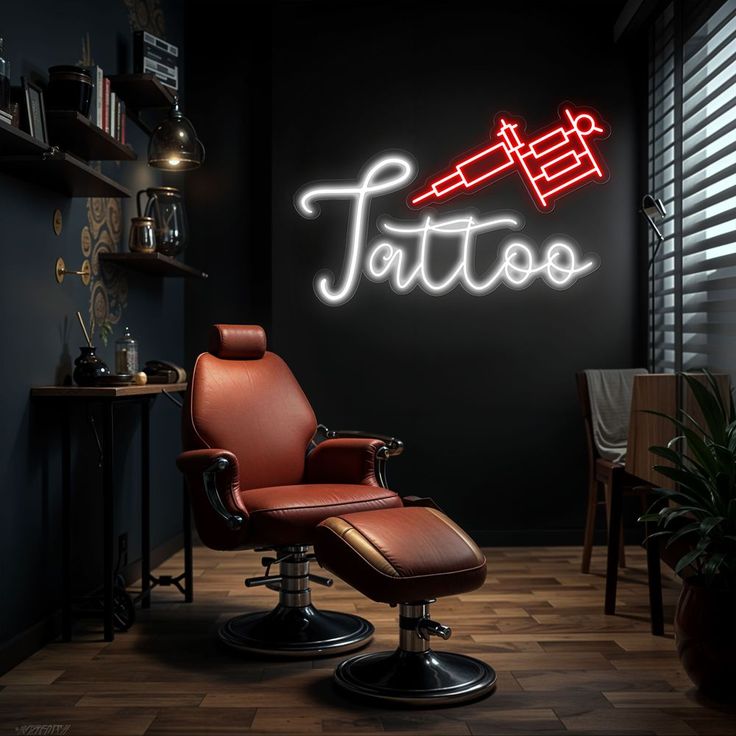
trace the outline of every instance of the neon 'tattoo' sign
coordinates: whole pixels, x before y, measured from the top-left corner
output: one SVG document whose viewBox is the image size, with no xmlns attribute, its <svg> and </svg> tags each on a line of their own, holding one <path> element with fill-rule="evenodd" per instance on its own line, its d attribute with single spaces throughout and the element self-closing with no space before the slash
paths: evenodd
<svg viewBox="0 0 736 736">
<path fill-rule="evenodd" d="M 456 213 L 442 218 L 432 212 L 413 222 L 397 222 L 384 217 L 378 220 L 379 237 L 369 244 L 367 234 L 371 202 L 374 198 L 401 190 L 415 178 L 414 162 L 405 152 L 386 153 L 367 163 L 357 181 L 311 184 L 300 191 L 294 200 L 297 211 L 307 219 L 319 216 L 319 201 L 348 200 L 350 208 L 345 258 L 339 277 L 327 270 L 315 275 L 314 292 L 323 303 L 337 307 L 354 296 L 362 275 L 375 282 L 388 282 L 395 292 L 402 295 L 417 287 L 432 295 L 442 295 L 459 285 L 472 295 L 486 295 L 502 284 L 520 290 L 539 278 L 554 289 L 565 289 L 598 267 L 598 258 L 590 253 L 583 258 L 574 242 L 562 235 L 549 238 L 540 251 L 523 236 L 508 237 L 501 245 L 498 261 L 490 271 L 480 276 L 474 272 L 474 251 L 478 236 L 489 232 L 518 231 L 524 227 L 521 216 L 510 210 L 480 217 L 472 213 Z M 462 192 L 470 192 L 516 169 L 520 173 L 540 210 L 549 211 L 557 198 L 587 183 L 607 178 L 602 161 L 597 157 L 587 137 L 608 135 L 605 125 L 592 111 L 580 111 L 570 106 L 562 106 L 563 123 L 524 142 L 521 124 L 500 116 L 496 136 L 503 140 L 464 156 L 451 170 L 428 182 L 425 189 L 409 197 L 410 207 L 421 207 L 431 202 L 440 203 Z M 430 250 L 445 240 L 455 240 L 457 258 L 441 279 L 429 273 Z"/>
</svg>

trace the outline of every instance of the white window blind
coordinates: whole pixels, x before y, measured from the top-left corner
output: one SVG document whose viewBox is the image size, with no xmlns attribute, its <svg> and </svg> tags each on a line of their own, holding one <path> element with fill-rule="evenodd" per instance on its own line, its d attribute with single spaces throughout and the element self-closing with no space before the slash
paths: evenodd
<svg viewBox="0 0 736 736">
<path fill-rule="evenodd" d="M 663 199 L 668 212 L 663 229 L 665 239 L 656 258 L 654 286 L 655 369 L 660 371 L 689 370 L 706 367 L 729 373 L 736 373 L 736 0 L 726 0 L 691 29 L 681 15 L 688 3 L 671 3 L 654 23 L 651 44 L 649 97 L 649 171 L 651 192 Z"/>
<path fill-rule="evenodd" d="M 656 371 L 673 371 L 677 366 L 676 346 L 678 334 L 675 322 L 676 308 L 676 240 L 674 236 L 676 219 L 675 214 L 679 204 L 675 184 L 675 158 L 678 141 L 675 91 L 679 84 L 679 75 L 675 61 L 675 6 L 672 2 L 655 21 L 650 47 L 649 96 L 649 164 L 650 192 L 663 200 L 668 216 L 660 228 L 664 238 L 658 250 L 654 264 L 654 278 L 650 285 L 654 295 L 648 303 L 655 313 L 649 317 L 654 321 L 654 363 Z M 654 254 L 655 242 L 653 235 L 650 244 L 650 257 Z"/>
</svg>

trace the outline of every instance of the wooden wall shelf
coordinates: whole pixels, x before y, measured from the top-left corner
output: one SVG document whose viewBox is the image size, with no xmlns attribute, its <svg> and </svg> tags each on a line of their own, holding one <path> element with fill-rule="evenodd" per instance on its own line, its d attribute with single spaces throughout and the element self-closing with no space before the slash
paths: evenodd
<svg viewBox="0 0 736 736">
<path fill-rule="evenodd" d="M 152 74 L 123 74 L 110 77 L 111 90 L 125 102 L 127 110 L 139 111 L 143 109 L 169 108 L 174 102 L 174 93 L 164 85 Z"/>
<path fill-rule="evenodd" d="M 86 117 L 75 111 L 48 111 L 46 115 L 49 133 L 49 139 L 51 143 L 88 161 L 93 160 L 136 160 L 137 156 L 131 146 L 123 144 L 93 123 Z"/>
<path fill-rule="evenodd" d="M 37 140 L 27 133 L 0 120 L 0 156 L 8 156 L 39 155 L 48 150 L 49 146 Z"/>
<path fill-rule="evenodd" d="M 38 154 L 34 156 L 4 156 L 0 147 L 0 171 L 71 197 L 131 197 L 130 191 L 70 154 L 58 151 L 52 155 Z"/>
<path fill-rule="evenodd" d="M 48 146 L 26 133 L 0 121 L 0 171 L 71 197 L 131 197 L 130 191 L 99 172 L 71 154 L 55 151 L 52 155 Z"/>
<path fill-rule="evenodd" d="M 199 278 L 204 279 L 208 278 L 208 274 L 181 262 L 171 257 L 158 253 L 134 253 L 103 253 L 99 254 L 99 260 L 125 268 L 163 277 Z"/>
<path fill-rule="evenodd" d="M 146 110 L 163 110 L 171 107 L 174 101 L 175 93 L 169 88 L 164 85 L 152 74 L 125 74 L 110 77 L 111 89 L 125 102 L 127 119 L 135 123 L 145 132 L 150 135 L 153 131 L 157 120 L 153 115 L 147 120 L 143 120 L 142 113 Z"/>
</svg>

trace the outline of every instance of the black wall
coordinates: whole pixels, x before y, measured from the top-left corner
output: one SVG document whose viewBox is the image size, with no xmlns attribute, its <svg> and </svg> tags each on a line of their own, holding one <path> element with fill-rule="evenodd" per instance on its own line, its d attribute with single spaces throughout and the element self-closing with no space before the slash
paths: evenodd
<svg viewBox="0 0 736 736">
<path fill-rule="evenodd" d="M 462 2 L 449 4 L 401 3 L 399 12 L 384 4 L 295 4 L 281 15 L 274 45 L 273 248 L 273 341 L 299 376 L 321 420 L 330 426 L 369 427 L 398 434 L 407 442 L 407 454 L 390 468 L 396 489 L 435 497 L 445 510 L 485 543 L 576 541 L 582 515 L 583 447 L 573 374 L 579 368 L 633 365 L 636 295 L 636 137 L 632 92 L 624 61 L 613 46 L 605 14 L 597 13 L 595 26 L 578 3 L 507 7 Z M 517 176 L 510 176 L 465 201 L 455 200 L 441 211 L 473 207 L 484 213 L 512 207 L 526 218 L 525 234 L 539 244 L 554 233 L 565 233 L 601 258 L 601 269 L 559 293 L 538 282 L 521 292 L 503 288 L 479 298 L 458 289 L 439 298 L 417 291 L 397 297 L 386 285 L 364 281 L 349 304 L 331 309 L 314 298 L 311 278 L 321 268 L 339 269 L 344 248 L 346 212 L 339 204 L 325 204 L 320 219 L 306 222 L 293 210 L 292 193 L 311 179 L 354 179 L 365 161 L 386 148 L 409 150 L 418 159 L 419 179 L 443 168 L 464 150 L 484 141 L 496 110 L 512 110 L 525 117 L 531 132 L 552 122 L 563 99 L 593 106 L 608 121 L 614 133 L 599 147 L 612 172 L 607 185 L 591 185 L 558 202 L 553 213 L 538 214 Z M 408 218 L 402 194 L 379 202 L 371 216 L 388 211 L 400 219 Z"/>
<path fill-rule="evenodd" d="M 189 62 L 186 83 L 187 113 L 196 124 L 198 135 L 206 147 L 205 165 L 187 175 L 187 194 L 190 205 L 191 243 L 188 256 L 209 274 L 207 282 L 189 282 L 186 286 L 186 352 L 188 364 L 206 347 L 208 330 L 213 323 L 257 323 L 269 328 L 271 315 L 271 223 L 270 213 L 271 179 L 271 3 L 261 1 L 250 4 L 260 22 L 241 24 L 232 15 L 238 4 L 221 0 L 212 3 L 201 0 L 186 0 L 185 43 Z"/>
<path fill-rule="evenodd" d="M 250 301 L 270 283 L 270 346 L 286 358 L 311 399 L 320 421 L 332 427 L 367 428 L 400 435 L 408 449 L 390 468 L 392 486 L 401 492 L 431 496 L 484 543 L 572 543 L 580 541 L 585 479 L 584 443 L 574 384 L 574 371 L 588 367 L 625 367 L 639 363 L 637 254 L 638 142 L 635 95 L 626 54 L 612 44 L 612 28 L 619 2 L 598 3 L 593 17 L 588 3 L 574 2 L 506 5 L 473 3 L 285 2 L 270 3 L 273 21 L 235 30 L 223 24 L 217 42 L 223 75 L 208 102 L 200 95 L 199 115 L 229 88 L 227 110 L 242 121 L 228 121 L 227 135 L 209 140 L 209 171 L 198 174 L 217 190 L 193 192 L 194 198 L 209 205 L 196 227 L 213 227 L 215 235 L 205 246 L 225 262 L 216 288 L 189 300 L 189 359 L 201 348 L 209 321 L 258 321 L 264 312 Z M 366 161 L 386 149 L 406 150 L 417 160 L 419 175 L 414 187 L 468 149 L 485 141 L 495 112 L 509 109 L 526 119 L 530 133 L 552 123 L 562 100 L 595 107 L 610 125 L 613 134 L 599 146 L 612 174 L 608 184 L 593 184 L 558 202 L 553 213 L 539 214 L 515 174 L 471 197 L 452 201 L 443 211 L 474 208 L 483 213 L 512 208 L 526 219 L 525 234 L 540 246 L 551 234 L 564 233 L 601 258 L 601 268 L 566 291 L 556 291 L 539 282 L 520 292 L 503 287 L 481 298 L 457 289 L 441 298 L 417 290 L 399 297 L 388 286 L 363 280 L 354 298 L 342 307 L 326 307 L 313 294 L 313 276 L 325 267 L 338 272 L 344 254 L 347 206 L 325 202 L 318 220 L 304 220 L 294 209 L 293 196 L 303 184 L 316 180 L 355 180 Z M 372 224 L 380 213 L 411 219 L 402 201 L 410 189 L 380 200 L 370 213 Z M 203 68 L 215 45 L 205 41 L 190 49 L 189 63 Z M 206 4 L 216 18 L 228 14 L 229 3 Z M 271 77 L 271 99 L 252 81 Z M 206 37 L 207 17 L 196 16 L 200 40 Z M 486 235 L 480 248 L 492 253 L 498 241 Z M 189 24 L 204 4 L 189 3 Z M 261 189 L 270 183 L 271 210 Z M 255 137 L 252 126 L 272 126 Z"/>
<path fill-rule="evenodd" d="M 53 279 L 54 262 L 61 255 L 69 268 L 79 268 L 83 258 L 80 242 L 81 230 L 88 222 L 88 199 L 70 199 L 0 173 L 0 239 L 4 261 L 0 274 L 3 314 L 0 330 L 3 358 L 0 364 L 0 465 L 3 481 L 3 510 L 0 516 L 0 556 L 2 560 L 4 601 L 0 609 L 0 649 L 5 651 L 10 641 L 22 632 L 53 632 L 53 616 L 60 604 L 60 428 L 57 415 L 31 404 L 30 387 L 65 381 L 82 340 L 74 313 L 89 314 L 90 289 L 71 276 L 60 286 Z M 123 0 L 77 0 L 61 3 L 44 0 L 32 3 L 4 2 L 0 26 L 15 85 L 23 75 L 44 81 L 49 65 L 76 63 L 82 53 L 82 37 L 89 32 L 94 59 L 108 74 L 131 70 L 131 17 Z M 114 366 L 114 342 L 127 324 L 140 343 L 141 362 L 157 357 L 183 363 L 184 325 L 182 284 L 177 280 L 157 279 L 131 273 L 126 276 L 127 302 L 110 344 L 100 352 L 109 365 Z M 101 581 L 101 543 L 102 513 L 96 445 L 88 418 L 80 411 L 72 423 L 75 590 L 82 592 Z M 164 399 L 159 399 L 152 412 L 152 539 L 154 547 L 181 533 L 181 481 L 173 461 L 179 450 L 179 409 Z M 140 538 L 139 514 L 140 440 L 136 409 L 120 408 L 115 450 L 118 463 L 115 534 L 129 533 L 129 562 L 139 558 Z M 145 164 L 147 138 L 135 125 L 128 123 L 129 139 L 139 155 L 138 163 L 103 163 L 102 171 L 134 191 L 162 180 Z M 148 3 L 163 9 L 169 41 L 182 44 L 182 22 L 175 4 Z M 133 200 L 122 200 L 122 250 L 127 250 L 127 222 L 134 213 Z M 61 209 L 65 227 L 58 238 L 52 230 L 53 209 Z M 142 14 L 147 2 L 136 3 Z"/>
</svg>

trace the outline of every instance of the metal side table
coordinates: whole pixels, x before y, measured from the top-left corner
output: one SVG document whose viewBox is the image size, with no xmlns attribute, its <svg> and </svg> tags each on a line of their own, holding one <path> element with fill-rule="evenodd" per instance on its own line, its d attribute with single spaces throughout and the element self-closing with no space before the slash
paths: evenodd
<svg viewBox="0 0 736 736">
<path fill-rule="evenodd" d="M 114 480 L 116 476 L 114 442 L 115 407 L 124 404 L 139 404 L 141 409 L 141 589 L 139 597 L 142 609 L 150 607 L 151 590 L 158 585 L 175 585 L 189 603 L 193 598 L 191 517 L 186 487 L 183 496 L 183 526 L 185 561 L 184 570 L 179 576 L 151 576 L 150 541 L 150 412 L 152 404 L 159 395 L 182 393 L 187 389 L 187 383 L 110 387 L 43 386 L 31 388 L 31 399 L 47 403 L 60 411 L 62 426 L 62 568 L 63 572 L 62 635 L 64 641 L 70 641 L 72 636 L 71 547 L 71 415 L 79 407 L 86 409 L 100 408 L 102 412 L 102 436 L 101 447 L 104 551 L 103 558 L 103 607 L 104 641 L 114 640 L 114 518 Z"/>
</svg>

